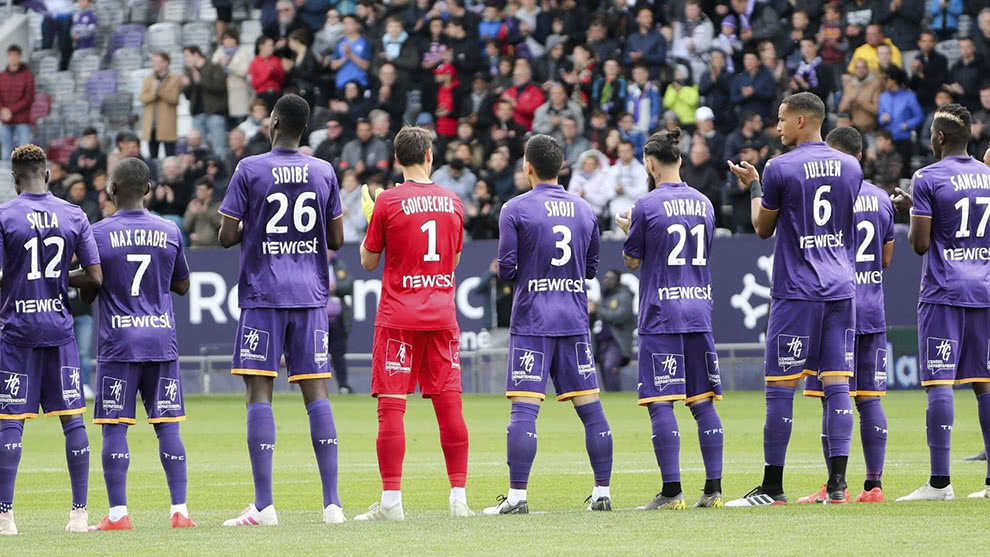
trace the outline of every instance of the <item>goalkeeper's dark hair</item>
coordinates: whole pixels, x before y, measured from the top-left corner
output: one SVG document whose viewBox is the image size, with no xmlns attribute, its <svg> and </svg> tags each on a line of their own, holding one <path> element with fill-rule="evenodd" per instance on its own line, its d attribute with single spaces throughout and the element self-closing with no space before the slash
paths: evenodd
<svg viewBox="0 0 990 557">
<path fill-rule="evenodd" d="M 950 103 L 939 108 L 935 111 L 933 121 L 933 133 L 941 132 L 945 139 L 944 143 L 957 147 L 965 146 L 970 139 L 972 118 L 970 111 L 966 108 L 956 103 Z"/>
<path fill-rule="evenodd" d="M 863 142 L 860 132 L 854 128 L 846 126 L 842 126 L 834 129 L 827 135 L 826 142 L 830 147 L 857 158 L 861 155 Z"/>
<path fill-rule="evenodd" d="M 15 182 L 19 182 L 23 178 L 34 178 L 44 174 L 46 167 L 46 152 L 40 147 L 33 144 L 26 144 L 18 147 L 14 149 L 11 155 L 11 168 L 15 178 Z"/>
<path fill-rule="evenodd" d="M 679 144 L 681 136 L 681 132 L 680 128 L 675 128 L 671 130 L 662 130 L 651 135 L 644 146 L 644 159 L 648 157 L 653 159 L 658 163 L 662 165 L 673 165 L 678 163 L 681 159 L 681 152 Z M 656 186 L 654 177 L 649 174 L 649 183 L 648 188 L 651 192 Z"/>
</svg>

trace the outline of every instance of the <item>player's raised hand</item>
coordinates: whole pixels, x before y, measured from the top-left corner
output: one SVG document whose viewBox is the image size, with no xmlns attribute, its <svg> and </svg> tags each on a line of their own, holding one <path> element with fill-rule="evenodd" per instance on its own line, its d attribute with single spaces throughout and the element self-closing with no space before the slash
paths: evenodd
<svg viewBox="0 0 990 557">
<path fill-rule="evenodd" d="M 627 209 L 621 213 L 616 215 L 616 223 L 622 231 L 626 234 L 628 234 L 631 224 L 631 209 Z"/>
<path fill-rule="evenodd" d="M 371 193 L 367 184 L 361 186 L 361 196 L 362 210 L 368 222 L 370 222 L 373 213 L 375 200 Z"/>
<path fill-rule="evenodd" d="M 910 210 L 913 204 L 911 195 L 901 189 L 895 186 L 894 191 L 891 195 L 891 201 L 895 209 L 902 212 Z"/>
<path fill-rule="evenodd" d="M 984 155 L 983 160 L 983 162 L 989 166 L 990 166 L 990 148 L 988 148 Z"/>
<path fill-rule="evenodd" d="M 743 161 L 738 165 L 731 161 L 727 161 L 730 170 L 742 183 L 747 184 L 755 180 L 761 179 L 756 168 L 751 164 L 749 162 Z"/>
</svg>

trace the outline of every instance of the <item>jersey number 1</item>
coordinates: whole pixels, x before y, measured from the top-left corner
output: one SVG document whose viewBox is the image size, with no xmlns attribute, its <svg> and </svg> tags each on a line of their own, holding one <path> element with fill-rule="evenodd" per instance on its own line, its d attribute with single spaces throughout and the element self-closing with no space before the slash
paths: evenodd
<svg viewBox="0 0 990 557">
<path fill-rule="evenodd" d="M 61 270 L 57 268 L 62 258 L 64 250 L 64 239 L 59 236 L 51 236 L 43 240 L 43 246 L 56 246 L 56 252 L 45 268 L 44 275 L 45 279 L 51 279 L 58 278 L 61 274 Z M 40 268 L 39 237 L 33 237 L 24 244 L 24 248 L 30 252 L 30 270 L 26 275 L 27 280 L 36 280 L 42 278 L 42 274 Z"/>
<path fill-rule="evenodd" d="M 429 220 L 422 225 L 420 229 L 423 232 L 427 234 L 428 247 L 426 252 L 423 257 L 423 261 L 428 262 L 440 262 L 440 255 L 437 251 L 437 242 L 436 233 L 437 224 L 436 220 Z"/>
</svg>

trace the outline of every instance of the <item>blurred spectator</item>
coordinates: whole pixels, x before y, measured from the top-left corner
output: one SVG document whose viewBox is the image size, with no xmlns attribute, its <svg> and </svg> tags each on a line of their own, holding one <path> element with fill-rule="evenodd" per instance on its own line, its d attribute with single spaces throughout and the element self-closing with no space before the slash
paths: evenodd
<svg viewBox="0 0 990 557">
<path fill-rule="evenodd" d="M 722 19 L 721 26 L 721 32 L 713 41 L 713 49 L 709 54 L 710 58 L 716 52 L 722 53 L 722 65 L 730 73 L 735 73 L 735 68 L 734 55 L 737 53 L 741 54 L 743 49 L 743 42 L 738 38 L 737 29 L 738 25 L 734 15 L 729 15 Z M 700 80 L 705 71 L 698 74 Z M 711 69 L 710 60 L 709 65 L 706 69 Z"/>
<path fill-rule="evenodd" d="M 743 61 L 744 71 L 735 75 L 731 86 L 730 101 L 738 113 L 753 112 L 769 118 L 771 111 L 771 105 L 777 94 L 774 78 L 770 71 L 760 63 L 760 59 L 755 52 L 749 51 L 744 54 Z"/>
<path fill-rule="evenodd" d="M 583 198 L 590 204 L 596 215 L 601 216 L 607 214 L 608 203 L 615 195 L 614 183 L 607 178 L 610 167 L 607 157 L 599 151 L 593 149 L 584 152 L 578 157 L 578 162 L 574 167 L 568 187 L 570 192 Z"/>
<path fill-rule="evenodd" d="M 590 104 L 593 109 L 599 109 L 614 118 L 616 114 L 624 109 L 627 92 L 626 79 L 621 76 L 619 62 L 614 57 L 606 60 L 603 66 L 603 75 L 596 80 L 592 87 L 591 100 Z"/>
<path fill-rule="evenodd" d="M 675 70 L 674 79 L 667 87 L 663 99 L 663 106 L 667 109 L 673 111 L 678 117 L 680 124 L 688 128 L 693 128 L 695 121 L 695 112 L 698 106 L 699 98 L 698 86 L 692 85 L 688 78 L 689 70 L 684 64 L 678 64 Z"/>
<path fill-rule="evenodd" d="M 702 106 L 697 109 L 695 115 L 697 130 L 696 128 L 695 137 L 700 137 L 705 143 L 709 150 L 711 157 L 718 160 L 716 167 L 720 177 L 724 177 L 724 174 L 727 169 L 724 158 L 726 137 L 717 130 L 714 123 L 715 119 L 714 113 L 710 107 Z"/>
<path fill-rule="evenodd" d="M 197 46 L 187 46 L 183 51 L 185 66 L 185 74 L 182 78 L 183 93 L 190 102 L 189 110 L 193 118 L 193 125 L 207 140 L 214 153 L 223 156 L 226 150 L 226 132 L 227 98 L 226 77 L 222 68 L 218 65 L 208 61 Z"/>
<path fill-rule="evenodd" d="M 276 20 L 263 27 L 263 35 L 274 41 L 276 50 L 284 49 L 287 45 L 287 39 L 290 33 L 298 29 L 307 29 L 306 25 L 297 15 L 296 4 L 291 0 L 278 0 L 276 7 Z"/>
<path fill-rule="evenodd" d="M 328 335 L 328 350 L 334 375 L 338 385 L 338 393 L 343 394 L 349 394 L 353 392 L 348 380 L 348 371 L 346 358 L 347 342 L 353 323 L 353 313 L 347 303 L 353 293 L 354 280 L 349 273 L 343 259 L 338 256 L 337 252 L 331 251 L 329 255 L 329 294 L 327 306 L 327 315 L 329 320 Z"/>
<path fill-rule="evenodd" d="M 73 48 L 71 31 L 73 20 L 73 0 L 42 0 L 43 8 L 41 12 L 43 16 L 41 28 L 42 35 L 41 42 L 41 48 L 45 50 L 51 49 L 57 45 L 60 54 L 59 65 L 59 71 L 64 71 L 68 69 Z"/>
<path fill-rule="evenodd" d="M 788 68 L 793 70 L 801 56 L 800 49 L 800 43 L 803 38 L 810 38 L 814 41 L 817 41 L 810 31 L 810 19 L 808 13 L 803 10 L 797 9 L 791 15 L 791 29 L 782 49 L 781 52 L 786 61 Z"/>
<path fill-rule="evenodd" d="M 324 74 L 324 70 L 310 47 L 310 34 L 305 30 L 295 30 L 288 37 L 288 50 L 292 53 L 292 58 L 283 60 L 284 66 L 288 66 L 285 84 L 283 88 L 286 93 L 293 93 L 302 97 L 313 106 L 325 106 L 330 92 L 329 79 Z"/>
<path fill-rule="evenodd" d="M 342 114 L 344 119 L 352 125 L 360 119 L 367 117 L 372 108 L 374 102 L 357 81 L 351 81 L 344 84 L 342 99 L 335 99 L 330 101 L 330 107 L 332 111 Z"/>
<path fill-rule="evenodd" d="M 344 36 L 336 45 L 333 58 L 330 65 L 331 69 L 336 72 L 335 85 L 338 90 L 343 88 L 348 82 L 355 81 L 363 87 L 368 87 L 368 70 L 372 56 L 371 45 L 367 39 L 360 34 L 360 25 L 355 17 L 351 15 L 343 16 Z"/>
<path fill-rule="evenodd" d="M 270 117 L 265 117 L 261 122 L 257 132 L 250 138 L 246 147 L 246 156 L 251 156 L 264 153 L 270 151 L 271 147 L 270 130 Z"/>
<path fill-rule="evenodd" d="M 357 243 L 362 241 L 368 223 L 362 209 L 360 184 L 355 171 L 351 169 L 342 172 L 340 180 L 340 192 L 343 215 L 344 239 L 346 243 Z"/>
<path fill-rule="evenodd" d="M 934 161 L 934 157 L 931 146 L 931 127 L 934 120 L 935 110 L 952 102 L 952 96 L 947 90 L 938 90 L 935 95 L 935 104 L 932 110 L 928 112 L 926 118 L 919 131 L 919 135 L 918 146 L 920 151 L 920 155 L 927 161 Z M 989 103 L 983 106 L 990 106 L 990 88 L 984 86 L 981 90 L 981 104 L 984 100 L 984 94 L 983 89 L 987 89 L 986 99 Z M 982 110 L 973 115 L 974 122 L 978 116 Z M 987 118 L 982 121 L 986 122 Z"/>
<path fill-rule="evenodd" d="M 48 167 L 50 175 L 48 184 L 50 192 L 58 198 L 66 199 L 69 183 L 68 179 L 70 175 L 66 171 L 65 165 L 58 161 L 48 160 Z M 79 177 L 74 175 L 73 178 Z"/>
<path fill-rule="evenodd" d="M 249 112 L 249 103 L 251 99 L 251 91 L 247 80 L 249 68 L 253 57 L 250 46 L 239 44 L 239 34 L 235 28 L 224 30 L 221 43 L 213 55 L 212 62 L 223 69 L 226 76 L 228 114 L 235 122 L 246 117 Z"/>
<path fill-rule="evenodd" d="M 244 132 L 239 128 L 233 128 L 228 134 L 228 150 L 224 158 L 224 164 L 227 176 L 231 176 L 241 160 L 247 156 L 246 151 L 246 145 L 247 141 Z"/>
<path fill-rule="evenodd" d="M 650 75 L 646 65 L 642 63 L 637 63 L 632 70 L 633 82 L 627 87 L 626 110 L 632 114 L 635 128 L 644 134 L 648 134 L 658 126 L 660 114 L 662 110 L 659 89 L 655 83 L 649 80 Z"/>
<path fill-rule="evenodd" d="M 497 199 L 504 202 L 508 200 L 512 196 L 514 187 L 513 180 L 513 170 L 508 164 L 506 153 L 501 150 L 496 150 L 489 155 L 486 171 L 482 175 L 483 180 L 492 188 Z"/>
<path fill-rule="evenodd" d="M 881 129 L 876 133 L 874 149 L 868 149 L 864 166 L 864 177 L 891 194 L 894 187 L 898 185 L 903 173 L 904 160 L 895 148 L 895 144 L 888 129 Z"/>
<path fill-rule="evenodd" d="M 345 145 L 349 140 L 343 133 L 343 127 L 339 119 L 335 116 L 331 116 L 327 123 L 327 136 L 316 148 L 313 155 L 329 162 L 337 168 Z"/>
<path fill-rule="evenodd" d="M 911 64 L 911 73 L 910 86 L 916 93 L 920 104 L 926 112 L 931 111 L 934 107 L 936 93 L 945 84 L 948 73 L 948 64 L 945 56 L 935 51 L 936 37 L 932 31 L 923 31 L 920 36 L 918 43 L 919 52 Z"/>
<path fill-rule="evenodd" d="M 621 134 L 617 128 L 611 127 L 607 131 L 604 143 L 604 154 L 608 157 L 610 165 L 615 163 L 618 159 L 618 153 L 619 145 L 622 139 Z M 668 111 L 666 114 L 672 115 L 672 112 Z"/>
<path fill-rule="evenodd" d="M 739 156 L 742 150 L 743 145 L 749 142 L 761 149 L 766 145 L 766 141 L 762 134 L 764 126 L 763 118 L 759 113 L 749 112 L 742 115 L 740 127 L 727 137 L 725 143 L 724 160 L 740 161 Z"/>
<path fill-rule="evenodd" d="M 529 184 L 524 171 L 520 168 L 517 168 L 513 173 L 513 190 L 510 197 L 516 197 L 525 193 L 526 193 L 532 189 L 531 185 Z"/>
<path fill-rule="evenodd" d="M 532 130 L 534 116 L 537 109 L 546 101 L 546 97 L 542 89 L 532 81 L 532 75 L 530 61 L 524 58 L 518 58 L 513 65 L 512 84 L 499 98 L 512 104 L 513 112 L 513 119 L 526 131 Z"/>
<path fill-rule="evenodd" d="M 713 50 L 710 54 L 708 69 L 701 76 L 699 86 L 699 94 L 705 98 L 706 104 L 716 115 L 716 126 L 724 132 L 733 129 L 736 121 L 735 112 L 731 101 L 732 85 L 735 76 L 726 67 L 727 60 L 725 54 L 718 50 Z"/>
<path fill-rule="evenodd" d="M 849 46 L 846 38 L 839 6 L 835 3 L 830 2 L 825 5 L 823 19 L 816 38 L 820 46 L 819 52 L 826 67 L 832 71 L 834 80 L 843 73 L 845 57 Z"/>
<path fill-rule="evenodd" d="M 474 185 L 470 197 L 464 202 L 465 220 L 465 230 L 473 240 L 497 239 L 499 235 L 499 215 L 502 204 L 494 194 L 493 187 L 485 180 L 478 180 Z"/>
<path fill-rule="evenodd" d="M 791 76 L 784 60 L 777 56 L 776 45 L 771 41 L 762 41 L 758 47 L 759 58 L 762 65 L 768 70 L 773 79 L 775 91 L 775 95 L 771 99 L 771 107 L 775 108 L 776 102 L 782 99 L 783 93 L 787 90 Z"/>
<path fill-rule="evenodd" d="M 223 35 L 233 20 L 233 0 L 210 0 L 216 12 L 215 30 L 217 42 L 221 42 Z"/>
<path fill-rule="evenodd" d="M 568 99 L 564 86 L 555 82 L 549 86 L 549 100 L 537 108 L 534 114 L 532 129 L 534 133 L 551 135 L 559 141 L 563 135 L 562 131 L 563 119 L 569 118 L 575 121 L 579 130 L 583 132 L 584 119 L 581 107 L 573 101 Z"/>
<path fill-rule="evenodd" d="M 875 13 L 878 11 L 874 9 L 876 4 L 875 0 L 852 0 L 845 3 L 846 23 L 846 35 L 850 43 L 850 47 L 855 49 L 864 44 L 867 26 L 875 20 Z"/>
<path fill-rule="evenodd" d="M 974 42 L 969 38 L 959 39 L 960 59 L 951 67 L 945 88 L 953 94 L 957 101 L 972 112 L 979 108 L 979 87 L 983 81 L 986 70 L 985 61 L 977 57 Z"/>
<path fill-rule="evenodd" d="M 731 173 L 728 173 L 726 187 L 728 194 L 728 199 L 732 206 L 732 229 L 734 233 L 745 233 L 750 234 L 754 231 L 751 221 L 751 196 L 748 183 L 743 183 Z M 761 150 L 766 148 L 764 143 L 756 139 L 749 139 L 742 144 L 739 149 L 738 160 L 747 162 L 753 165 L 761 174 L 766 163 L 761 154 Z"/>
<path fill-rule="evenodd" d="M 372 127 L 372 134 L 386 143 L 390 151 L 392 151 L 392 142 L 391 123 L 389 114 L 383 110 L 379 109 L 375 109 L 370 112 L 368 116 Z"/>
<path fill-rule="evenodd" d="M 918 102 L 914 92 L 903 88 L 906 81 L 906 74 L 898 68 L 892 67 L 887 77 L 885 92 L 881 93 L 878 104 L 878 120 L 882 126 L 890 132 L 896 149 L 904 163 L 909 163 L 914 152 L 914 144 L 912 140 L 912 134 L 924 120 L 925 115 Z M 909 165 L 905 165 L 902 177 L 910 177 L 911 173 Z"/>
<path fill-rule="evenodd" d="M 919 37 L 922 26 L 922 19 L 925 8 L 925 0 L 891 0 L 877 2 L 877 8 L 875 12 L 875 22 L 881 25 L 890 31 L 890 38 L 895 47 L 903 51 L 908 51 L 914 49 Z M 957 2 L 961 5 L 961 0 L 951 0 Z M 939 4 L 939 0 L 935 0 L 935 4 Z M 901 66 L 899 60 L 896 65 Z"/>
<path fill-rule="evenodd" d="M 643 7 L 638 10 L 636 17 L 637 31 L 626 38 L 623 62 L 626 67 L 639 66 L 646 68 L 653 68 L 647 77 L 652 78 L 659 77 L 658 70 L 664 64 L 666 57 L 666 43 L 664 37 L 654 28 L 653 13 L 650 9 Z M 683 33 L 692 34 L 691 30 L 684 29 Z M 682 47 L 687 46 L 687 42 L 682 42 Z M 708 49 L 698 49 L 702 52 Z M 685 37 L 684 41 L 691 40 Z M 691 3 L 697 0 L 690 0 Z"/>
<path fill-rule="evenodd" d="M 563 79 L 572 89 L 572 95 L 578 103 L 587 106 L 590 101 L 597 69 L 595 60 L 587 46 L 580 44 L 574 46 L 571 57 L 573 62 L 572 70 L 563 74 Z"/>
<path fill-rule="evenodd" d="M 263 28 L 273 25 L 277 22 L 277 5 L 276 0 L 251 0 L 251 7 L 261 11 L 261 16 L 260 21 Z"/>
<path fill-rule="evenodd" d="M 420 54 L 415 42 L 403 28 L 402 20 L 397 16 L 392 16 L 385 23 L 385 33 L 380 40 L 376 42 L 375 52 L 372 64 L 373 70 L 377 74 L 382 66 L 387 63 L 392 65 L 400 81 L 407 82 L 414 73 L 418 71 L 420 60 Z"/>
<path fill-rule="evenodd" d="M 589 312 L 603 323 L 601 329 L 596 335 L 595 340 L 598 349 L 597 360 L 602 373 L 603 385 L 606 391 L 622 391 L 621 378 L 621 369 L 631 360 L 634 332 L 636 328 L 636 317 L 633 305 L 634 296 L 628 286 L 620 283 L 620 271 L 610 270 L 604 276 L 602 283 L 602 298 L 599 304 L 589 303 Z"/>
<path fill-rule="evenodd" d="M 470 200 L 477 178 L 469 168 L 466 168 L 464 161 L 455 157 L 447 164 L 441 167 L 434 172 L 431 178 L 433 182 L 442 186 L 454 193 L 465 203 Z"/>
<path fill-rule="evenodd" d="M 755 41 L 774 40 L 779 36 L 783 26 L 779 15 L 774 7 L 769 3 L 761 3 L 749 0 L 731 0 L 731 7 L 740 25 L 740 37 L 744 42 Z"/>
<path fill-rule="evenodd" d="M 218 211 L 220 202 L 214 202 L 214 188 L 213 181 L 206 176 L 197 181 L 195 189 L 195 196 L 189 203 L 183 219 L 185 231 L 188 235 L 190 247 L 210 247 L 218 245 L 218 234 L 222 218 Z"/>
<path fill-rule="evenodd" d="M 248 72 L 250 77 L 251 85 L 257 97 L 265 102 L 266 110 L 270 112 L 281 93 L 286 75 L 281 59 L 275 56 L 275 43 L 270 37 L 262 36 L 257 39 L 255 46 L 255 56 L 250 63 Z"/>
<path fill-rule="evenodd" d="M 481 68 L 482 61 L 477 42 L 474 38 L 468 35 L 463 22 L 460 18 L 452 18 L 447 21 L 445 28 L 448 49 L 445 55 L 446 62 L 454 65 L 458 75 L 468 76 L 473 74 Z"/>
<path fill-rule="evenodd" d="M 974 25 L 970 36 L 974 42 L 979 57 L 984 60 L 990 60 L 990 7 L 985 7 L 979 11 L 976 21 L 976 25 Z M 973 6 L 978 3 L 972 2 Z"/>
<path fill-rule="evenodd" d="M 891 49 L 892 61 L 897 66 L 902 66 L 901 50 L 889 39 L 884 36 L 882 28 L 879 24 L 871 24 L 866 27 L 865 37 L 867 41 L 858 47 L 854 52 L 847 68 L 848 72 L 854 72 L 856 62 L 861 59 L 866 61 L 871 72 L 878 70 L 877 51 L 877 47 L 882 44 L 888 45 Z M 897 2 L 902 0 L 891 0 L 891 2 Z M 909 43 L 913 46 L 915 42 Z"/>
<path fill-rule="evenodd" d="M 324 0 L 295 0 L 298 7 L 297 16 L 305 24 L 310 34 L 315 33 L 323 27 L 325 22 L 329 7 L 329 3 Z"/>
<path fill-rule="evenodd" d="M 249 143 L 257 133 L 260 128 L 262 122 L 268 115 L 268 111 L 266 103 L 263 99 L 254 99 L 249 106 L 249 113 L 248 117 L 238 125 L 238 129 L 242 130 Z"/>
<path fill-rule="evenodd" d="M 832 72 L 824 66 L 822 59 L 818 55 L 818 49 L 815 41 L 810 38 L 805 38 L 800 41 L 800 62 L 792 77 L 789 89 L 791 93 L 806 91 L 812 92 L 821 98 L 826 100 L 834 88 Z"/>
<path fill-rule="evenodd" d="M 501 99 L 496 102 L 495 109 L 495 119 L 484 142 L 487 154 L 501 146 L 508 146 L 509 154 L 514 160 L 521 156 L 523 148 L 523 140 L 527 130 L 515 120 L 513 104 L 509 100 Z"/>
<path fill-rule="evenodd" d="M 88 194 L 86 185 L 81 176 L 75 175 L 72 179 L 71 174 L 68 183 L 68 188 L 66 197 L 66 201 L 80 207 L 91 223 L 99 221 L 102 216 L 96 199 Z"/>
<path fill-rule="evenodd" d="M 482 322 L 487 329 L 509 328 L 513 301 L 513 284 L 498 277 L 498 262 L 496 258 L 491 263 L 488 270 L 481 278 L 478 285 L 471 291 L 472 295 L 480 297 L 484 300 L 479 306 L 484 308 Z"/>
<path fill-rule="evenodd" d="M 604 19 L 597 18 L 591 22 L 587 35 L 587 44 L 595 58 L 601 61 L 619 58 L 621 51 L 618 41 L 608 38 L 607 27 Z"/>
<path fill-rule="evenodd" d="M 608 180 L 614 188 L 615 194 L 609 205 L 609 215 L 612 216 L 623 213 L 632 207 L 638 199 L 647 193 L 648 179 L 646 170 L 642 163 L 636 159 L 632 144 L 622 139 L 618 148 L 618 159 L 608 171 Z"/>
<path fill-rule="evenodd" d="M 840 103 L 838 107 L 839 112 L 849 113 L 855 127 L 862 133 L 869 133 L 876 129 L 878 109 L 879 96 L 884 88 L 883 80 L 870 72 L 866 61 L 862 59 L 856 61 L 853 75 L 843 74 L 843 91 Z"/>
<path fill-rule="evenodd" d="M 314 40 L 313 49 L 322 59 L 327 58 L 332 54 L 333 49 L 343 36 L 344 32 L 340 11 L 336 7 L 331 7 L 327 13 L 322 27 L 314 34 Z"/>
<path fill-rule="evenodd" d="M 7 47 L 7 69 L 0 76 L 0 152 L 0 159 L 9 160 L 13 149 L 31 141 L 31 125 L 30 108 L 34 101 L 35 93 L 34 77 L 29 68 L 21 63 L 22 52 L 17 44 Z"/>
<path fill-rule="evenodd" d="M 436 84 L 436 88 L 427 88 L 423 93 L 428 93 L 423 102 L 423 110 L 434 113 L 437 134 L 444 143 L 456 136 L 458 119 L 466 114 L 466 108 L 464 102 L 467 96 L 466 91 L 457 78 L 457 72 L 452 64 L 445 63 L 436 67 L 433 71 L 433 79 Z"/>
<path fill-rule="evenodd" d="M 561 145 L 563 149 L 564 161 L 560 174 L 561 178 L 561 183 L 566 185 L 570 179 L 573 170 L 578 164 L 580 155 L 590 148 L 590 144 L 586 138 L 579 134 L 576 119 L 569 117 L 565 117 L 562 122 L 561 129 L 562 132 Z"/>
<path fill-rule="evenodd" d="M 702 141 L 692 142 L 688 159 L 681 169 L 682 180 L 708 197 L 715 209 L 715 218 L 716 226 L 723 227 L 721 211 L 722 202 L 721 187 L 723 180 L 715 168 L 715 163 L 712 159 L 707 144 Z"/>
<path fill-rule="evenodd" d="M 388 112 L 393 123 L 400 124 L 404 121 L 404 116 L 407 106 L 407 99 L 408 95 L 407 88 L 408 78 L 404 82 L 399 79 L 396 67 L 390 63 L 384 63 L 377 71 L 377 91 L 374 105 Z M 393 127 L 393 132 L 398 132 L 397 128 Z"/>
<path fill-rule="evenodd" d="M 551 82 L 563 80 L 564 74 L 571 70 L 572 65 L 568 58 L 565 48 L 566 44 L 564 37 L 554 35 L 547 38 L 546 48 L 547 52 L 542 56 L 534 60 L 534 73 L 537 80 L 544 82 L 544 88 Z"/>
<path fill-rule="evenodd" d="M 157 159 L 159 155 L 159 144 L 163 145 L 166 156 L 174 156 L 177 137 L 177 106 L 183 85 L 181 76 L 169 72 L 170 56 L 165 52 L 158 52 L 152 55 L 152 74 L 145 77 L 139 97 L 140 102 L 144 105 L 144 114 L 142 120 L 142 138 L 148 142 L 151 159 Z"/>
<path fill-rule="evenodd" d="M 68 167 L 68 172 L 81 175 L 88 188 L 93 188 L 93 176 L 96 171 L 106 172 L 107 166 L 107 155 L 102 151 L 97 130 L 91 127 L 83 130 L 76 148 L 70 155 Z"/>
<path fill-rule="evenodd" d="M 642 160 L 642 153 L 647 139 L 644 133 L 635 128 L 632 113 L 623 113 L 620 117 L 618 126 L 620 138 L 631 143 L 638 159 Z"/>
<path fill-rule="evenodd" d="M 604 150 L 605 146 L 605 140 L 609 130 L 608 125 L 608 118 L 602 111 L 596 109 L 591 112 L 591 116 L 588 124 L 585 130 L 585 135 L 591 144 L 591 148 L 595 149 Z"/>
<path fill-rule="evenodd" d="M 148 209 L 162 216 L 182 216 L 186 209 L 185 198 L 185 186 L 182 179 L 182 170 L 177 157 L 166 157 L 162 162 L 161 179 L 152 189 L 150 202 L 148 204 Z"/>
<path fill-rule="evenodd" d="M 97 46 L 96 40 L 97 20 L 95 13 L 92 9 L 90 0 L 77 0 L 77 7 L 72 17 L 71 34 L 73 40 L 75 49 L 94 48 Z"/>
<path fill-rule="evenodd" d="M 684 5 L 684 18 L 673 21 L 673 30 L 674 38 L 671 50 L 671 57 L 678 62 L 690 64 L 691 70 L 683 79 L 685 83 L 697 83 L 697 77 L 692 78 L 692 76 L 699 76 L 706 70 L 706 64 L 702 55 L 710 50 L 715 33 L 713 24 L 702 11 L 700 0 L 687 0 Z"/>
<path fill-rule="evenodd" d="M 373 136 L 370 122 L 366 119 L 359 119 L 356 126 L 356 137 L 344 146 L 338 166 L 343 170 L 354 168 L 360 180 L 369 172 L 387 170 L 391 165 L 392 155 L 384 141 Z"/>
<path fill-rule="evenodd" d="M 957 34 L 959 26 L 959 17 L 963 11 L 963 0 L 934 0 L 930 5 L 930 14 L 932 18 L 931 30 L 936 33 L 939 41 L 951 40 Z M 907 15 L 896 23 L 903 25 L 905 20 L 909 21 L 914 27 L 918 26 L 917 12 L 923 9 L 924 3 L 916 0 L 911 7 L 906 10 Z M 900 4 L 903 0 L 891 3 Z"/>
</svg>

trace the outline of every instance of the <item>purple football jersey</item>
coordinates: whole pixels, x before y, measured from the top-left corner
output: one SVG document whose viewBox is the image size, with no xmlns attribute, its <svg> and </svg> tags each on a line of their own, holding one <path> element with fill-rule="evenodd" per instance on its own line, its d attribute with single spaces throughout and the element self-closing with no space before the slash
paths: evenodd
<svg viewBox="0 0 990 557">
<path fill-rule="evenodd" d="M 632 210 L 630 231 L 622 250 L 626 256 L 641 260 L 639 326 L 639 334 L 667 334 L 711 332 L 713 307 L 710 269 L 708 261 L 714 230 L 714 208 L 706 196 L 684 183 L 661 183 L 651 192 L 637 201 Z"/>
<path fill-rule="evenodd" d="M 853 298 L 856 292 L 855 270 L 856 230 L 854 207 L 863 179 L 861 167 L 856 159 L 829 147 L 824 142 L 805 142 L 790 152 L 770 160 L 764 169 L 762 207 L 778 212 L 774 250 L 772 296 L 776 298 L 815 301 L 830 301 Z"/>
<path fill-rule="evenodd" d="M 987 232 L 990 221 L 990 168 L 969 156 L 961 157 L 951 156 L 918 170 L 913 177 L 912 192 L 913 202 L 912 215 L 932 218 L 930 247 L 924 256 L 920 301 L 936 304 L 983 308 L 990 307 L 990 237 Z"/>
<path fill-rule="evenodd" d="M 514 198 L 503 206 L 500 216 L 500 236 L 498 254 L 499 275 L 502 279 L 515 282 L 510 328 L 511 334 L 538 336 L 569 336 L 587 333 L 589 329 L 588 306 L 585 280 L 596 278 L 599 261 L 600 233 L 596 216 L 587 201 L 567 192 L 559 185 L 539 184 L 530 192 Z"/>
<path fill-rule="evenodd" d="M 329 283 L 326 227 L 328 222 L 342 215 L 337 178 L 329 163 L 293 150 L 275 148 L 270 153 L 244 158 L 236 168 L 220 209 L 221 214 L 241 221 L 243 225 L 238 296 L 240 308 L 297 308 L 326 307 Z"/>
<path fill-rule="evenodd" d="M 173 281 L 189 278 L 189 270 L 184 251 L 182 235 L 175 224 L 144 210 L 122 211 L 92 226 L 104 271 L 103 286 L 99 293 L 98 360 L 106 362 L 157 362 L 174 360 L 178 357 L 175 322 L 170 288 Z"/>
<path fill-rule="evenodd" d="M 894 240 L 894 210 L 888 194 L 880 188 L 868 182 L 863 182 L 854 207 L 856 222 L 856 334 L 880 333 L 886 331 L 884 304 L 882 255 L 884 245 Z"/>
<path fill-rule="evenodd" d="M 83 267 L 98 264 L 100 260 L 88 220 L 80 208 L 48 193 L 40 194 L 25 193 L 0 206 L 0 256 L 2 260 L 3 279 L 0 291 L 0 320 L 3 324 L 2 340 L 16 345 L 32 347 L 62 345 L 74 340 L 73 321 L 68 304 L 68 287 L 69 269 L 74 253 Z"/>
</svg>

